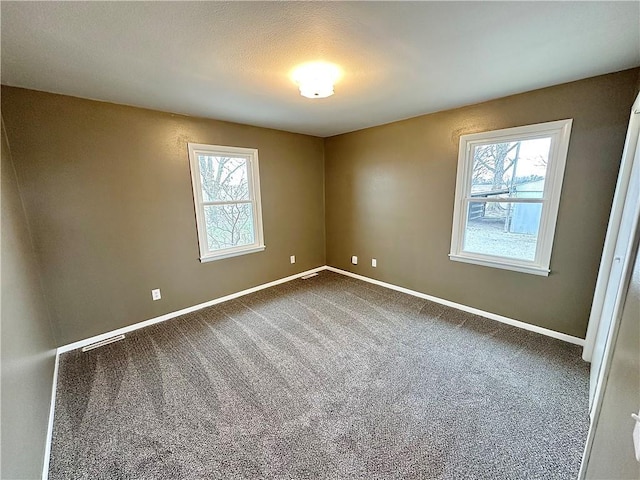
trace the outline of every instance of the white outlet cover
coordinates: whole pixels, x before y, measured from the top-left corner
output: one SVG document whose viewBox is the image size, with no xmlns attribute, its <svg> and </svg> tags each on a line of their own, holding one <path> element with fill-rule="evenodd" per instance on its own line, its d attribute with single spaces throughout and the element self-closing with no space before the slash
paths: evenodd
<svg viewBox="0 0 640 480">
<path fill-rule="evenodd" d="M 356 265 L 358 262 L 358 257 L 356 256 L 352 256 L 351 260 L 352 264 Z"/>
<path fill-rule="evenodd" d="M 291 264 L 295 264 L 296 263 L 296 259 L 295 255 L 291 255 L 290 258 L 290 260 Z"/>
<path fill-rule="evenodd" d="M 155 302 L 155 300 L 160 300 L 161 298 L 161 294 L 160 289 L 153 289 L 151 293 L 152 293 L 152 298 Z"/>
<path fill-rule="evenodd" d="M 371 263 L 372 267 L 377 267 L 377 259 L 373 258 L 375 259 L 372 259 Z"/>
</svg>

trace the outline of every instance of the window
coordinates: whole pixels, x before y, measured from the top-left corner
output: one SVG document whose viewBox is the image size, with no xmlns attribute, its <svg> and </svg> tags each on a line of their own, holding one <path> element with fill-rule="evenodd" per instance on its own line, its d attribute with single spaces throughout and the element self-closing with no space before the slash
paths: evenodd
<svg viewBox="0 0 640 480">
<path fill-rule="evenodd" d="M 188 145 L 201 262 L 210 261 L 264 250 L 260 197 L 258 161 L 258 151 L 253 149 L 188 143 Z"/>
<path fill-rule="evenodd" d="M 548 275 L 551 254 L 572 120 L 561 120 L 552 122 L 461 136 L 460 143 L 450 259 L 458 261 L 540 275 Z"/>
</svg>

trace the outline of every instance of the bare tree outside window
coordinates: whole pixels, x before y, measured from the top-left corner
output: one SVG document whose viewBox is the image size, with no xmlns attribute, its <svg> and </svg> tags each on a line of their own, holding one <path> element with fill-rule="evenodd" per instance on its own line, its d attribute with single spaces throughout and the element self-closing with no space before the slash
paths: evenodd
<svg viewBox="0 0 640 480">
<path fill-rule="evenodd" d="M 200 257 L 200 262 L 208 262 L 258 252 L 265 250 L 262 222 L 258 157 L 258 150 L 253 148 L 188 143 L 189 156 Z"/>
<path fill-rule="evenodd" d="M 549 147 L 547 139 L 537 139 L 535 140 L 497 143 L 475 146 L 473 154 L 472 192 L 480 192 L 484 195 L 495 195 L 516 196 L 517 186 L 544 179 L 547 165 L 548 151 Z"/>
<path fill-rule="evenodd" d="M 502 143 L 483 145 L 477 146 L 474 151 L 474 156 L 472 180 L 472 186 L 483 186 L 489 191 L 497 191 L 505 189 L 508 185 L 508 177 L 517 161 L 520 142 L 510 142 L 506 143 Z"/>
<path fill-rule="evenodd" d="M 452 260 L 540 275 L 548 275 L 552 244 L 572 120 L 568 119 L 461 136 L 450 256 Z"/>
<path fill-rule="evenodd" d="M 204 205 L 208 246 L 211 251 L 215 250 L 251 244 L 255 242 L 252 201 L 250 197 L 247 159 L 242 157 L 229 157 L 201 155 L 198 156 Z"/>
<path fill-rule="evenodd" d="M 534 198 L 541 198 L 543 189 L 548 153 L 548 141 L 538 139 L 533 140 L 480 144 L 473 146 L 473 156 L 470 194 L 476 200 L 469 204 L 465 242 L 465 248 L 473 251 L 496 252 L 503 256 L 511 256 L 533 260 L 535 255 L 541 203 L 524 205 L 508 201 L 505 199 Z"/>
</svg>

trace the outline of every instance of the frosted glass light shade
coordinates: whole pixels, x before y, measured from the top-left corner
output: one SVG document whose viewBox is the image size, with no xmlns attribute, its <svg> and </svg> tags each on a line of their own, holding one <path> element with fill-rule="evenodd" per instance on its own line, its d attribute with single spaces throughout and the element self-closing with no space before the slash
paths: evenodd
<svg viewBox="0 0 640 480">
<path fill-rule="evenodd" d="M 292 78 L 298 85 L 301 95 L 308 98 L 325 98 L 334 94 L 334 84 L 340 75 L 340 71 L 338 67 L 332 64 L 323 62 L 313 62 L 304 64 L 296 68 L 292 74 Z"/>
</svg>

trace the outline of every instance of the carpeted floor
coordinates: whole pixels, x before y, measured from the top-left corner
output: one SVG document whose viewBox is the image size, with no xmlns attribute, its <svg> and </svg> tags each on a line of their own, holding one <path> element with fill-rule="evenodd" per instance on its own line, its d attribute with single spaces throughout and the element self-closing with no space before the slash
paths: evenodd
<svg viewBox="0 0 640 480">
<path fill-rule="evenodd" d="M 61 356 L 49 479 L 410 479 L 576 479 L 587 431 L 588 366 L 581 359 L 578 347 L 327 271 L 308 280 L 297 280 L 137 331 L 122 341 L 85 353 L 74 351 Z"/>
</svg>

